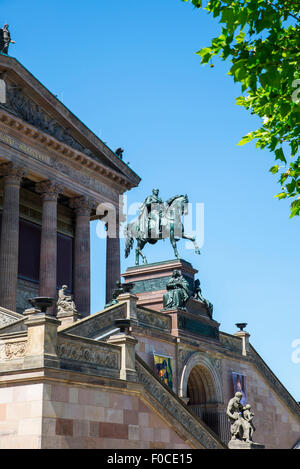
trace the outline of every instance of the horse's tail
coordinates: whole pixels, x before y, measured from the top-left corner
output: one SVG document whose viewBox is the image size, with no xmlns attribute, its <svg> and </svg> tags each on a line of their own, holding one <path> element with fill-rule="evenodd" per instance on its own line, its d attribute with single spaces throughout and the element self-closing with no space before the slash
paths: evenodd
<svg viewBox="0 0 300 469">
<path fill-rule="evenodd" d="M 134 239 L 131 235 L 130 232 L 129 225 L 127 225 L 125 229 L 126 238 L 125 243 L 125 258 L 127 258 L 128 257 L 130 252 L 133 247 Z"/>
</svg>

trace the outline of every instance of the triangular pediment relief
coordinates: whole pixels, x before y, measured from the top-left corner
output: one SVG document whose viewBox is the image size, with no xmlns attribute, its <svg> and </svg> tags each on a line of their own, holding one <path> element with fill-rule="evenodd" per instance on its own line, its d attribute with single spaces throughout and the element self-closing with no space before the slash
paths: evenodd
<svg viewBox="0 0 300 469">
<path fill-rule="evenodd" d="M 31 125 L 37 129 L 54 138 L 59 142 L 66 145 L 76 151 L 79 152 L 124 176 L 131 182 L 132 186 L 138 185 L 140 178 L 108 147 L 94 134 L 51 93 L 17 61 L 13 58 L 0 55 L 0 78 L 5 81 L 6 89 L 6 98 L 4 103 L 2 99 L 0 101 L 0 111 L 3 110 Z"/>
</svg>

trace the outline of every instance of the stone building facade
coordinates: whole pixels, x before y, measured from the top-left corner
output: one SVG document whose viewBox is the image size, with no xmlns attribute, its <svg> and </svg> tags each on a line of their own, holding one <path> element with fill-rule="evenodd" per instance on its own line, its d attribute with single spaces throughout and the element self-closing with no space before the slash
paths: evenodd
<svg viewBox="0 0 300 469">
<path fill-rule="evenodd" d="M 82 448 L 225 449 L 230 437 L 225 405 L 234 393 L 233 376 L 243 377 L 248 401 L 252 404 L 257 428 L 255 439 L 269 448 L 297 448 L 300 440 L 300 407 L 250 344 L 248 332 L 242 331 L 232 335 L 220 331 L 220 326 L 202 301 L 190 299 L 185 309 L 163 310 L 163 298 L 167 282 L 175 268 L 184 275 L 192 292 L 197 272 L 188 262 L 174 260 L 128 269 L 123 275 L 126 283 L 134 282 L 134 289 L 129 293 L 121 293 L 114 304 L 97 313 L 90 314 L 90 264 L 89 221 L 104 215 L 96 210 L 100 203 L 114 208 L 120 221 L 119 200 L 123 193 L 138 184 L 140 179 L 125 163 L 88 129 L 15 59 L 0 54 L 0 77 L 6 98 L 0 105 L 1 236 L 0 251 L 0 448 Z M 28 299 L 36 296 L 57 297 L 57 288 L 65 283 L 74 297 L 78 312 L 58 316 L 55 307 L 44 313 L 28 304 Z M 115 282 L 120 279 L 120 249 L 118 237 L 107 237 L 106 284 L 107 301 L 111 299 Z M 158 377 L 155 356 L 166 357 L 171 363 L 172 385 Z"/>
<path fill-rule="evenodd" d="M 97 214 L 98 204 L 114 208 L 118 216 L 123 192 L 139 184 L 140 179 L 125 163 L 98 138 L 14 58 L 0 54 L 0 75 L 4 90 L 4 98 L 0 106 L 0 171 L 2 178 L 0 192 L 1 223 L 0 270 L 0 303 L 3 307 L 21 312 L 28 306 L 28 298 L 37 295 L 56 297 L 58 287 L 65 283 L 74 294 L 79 313 L 83 316 L 90 315 L 90 260 L 89 229 L 90 219 L 101 218 Z M 120 276 L 119 242 L 117 225 L 116 236 L 107 238 L 107 295 L 109 299 L 116 282 Z"/>
</svg>

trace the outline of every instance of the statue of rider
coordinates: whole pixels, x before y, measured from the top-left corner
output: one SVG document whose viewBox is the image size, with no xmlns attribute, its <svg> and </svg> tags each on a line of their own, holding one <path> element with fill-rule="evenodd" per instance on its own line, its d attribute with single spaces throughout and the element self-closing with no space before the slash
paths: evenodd
<svg viewBox="0 0 300 469">
<path fill-rule="evenodd" d="M 147 196 L 144 201 L 140 208 L 140 230 L 145 233 L 145 237 L 150 239 L 153 238 L 158 239 L 161 232 L 161 222 L 162 214 L 164 209 L 164 205 L 163 201 L 159 196 L 159 189 L 154 188 L 151 195 Z"/>
</svg>

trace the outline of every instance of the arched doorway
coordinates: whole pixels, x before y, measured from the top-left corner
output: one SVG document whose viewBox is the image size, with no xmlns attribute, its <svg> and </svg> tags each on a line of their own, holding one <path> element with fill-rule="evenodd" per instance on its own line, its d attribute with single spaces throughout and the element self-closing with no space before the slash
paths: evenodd
<svg viewBox="0 0 300 469">
<path fill-rule="evenodd" d="M 207 354 L 200 352 L 196 352 L 189 358 L 183 368 L 181 376 L 179 394 L 187 404 L 191 411 L 202 420 L 217 434 L 223 442 L 227 443 L 230 438 L 230 429 L 226 413 L 223 396 L 223 386 L 220 371 L 220 363 L 215 360 L 210 358 Z"/>
<path fill-rule="evenodd" d="M 200 365 L 196 365 L 191 371 L 187 384 L 187 391 L 188 405 L 193 412 L 199 417 L 213 430 L 219 435 L 219 423 L 220 417 L 219 406 L 217 402 L 211 378 L 208 373 L 207 369 Z"/>
</svg>

